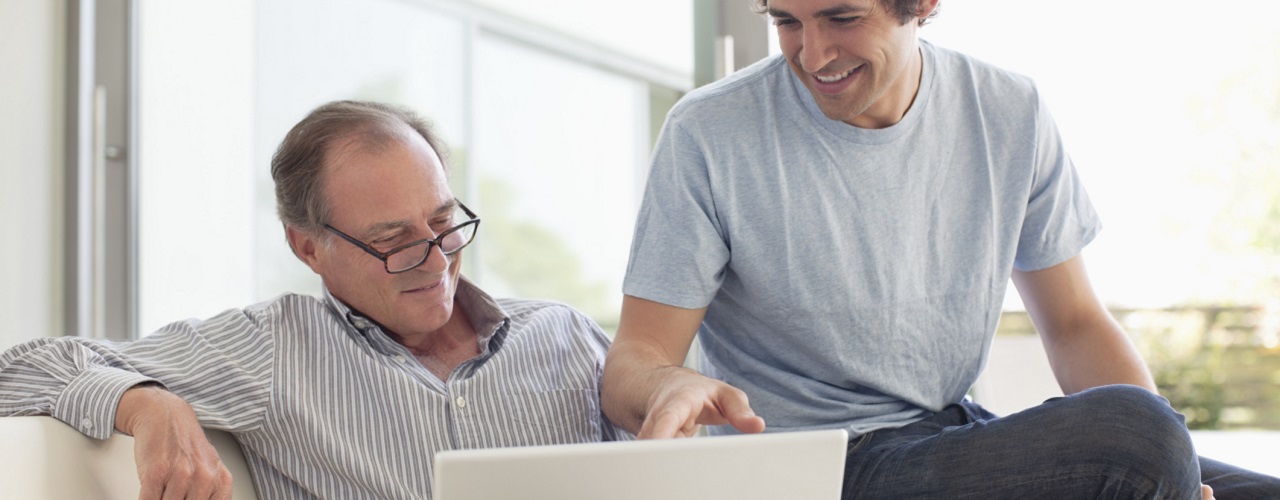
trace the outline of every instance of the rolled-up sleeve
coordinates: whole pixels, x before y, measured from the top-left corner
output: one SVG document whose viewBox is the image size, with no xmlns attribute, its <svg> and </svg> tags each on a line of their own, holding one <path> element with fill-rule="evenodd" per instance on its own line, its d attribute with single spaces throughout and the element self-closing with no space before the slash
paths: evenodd
<svg viewBox="0 0 1280 500">
<path fill-rule="evenodd" d="M 121 396 L 132 386 L 149 382 L 157 382 L 190 403 L 203 426 L 232 431 L 254 428 L 265 413 L 270 392 L 272 344 L 268 325 L 259 324 L 253 310 L 231 310 L 207 320 L 173 323 L 142 339 L 129 342 L 119 342 L 71 337 L 42 338 L 19 345 L 0 355 L 0 416 L 51 415 L 92 438 L 105 439 L 114 432 L 115 414 Z"/>
</svg>

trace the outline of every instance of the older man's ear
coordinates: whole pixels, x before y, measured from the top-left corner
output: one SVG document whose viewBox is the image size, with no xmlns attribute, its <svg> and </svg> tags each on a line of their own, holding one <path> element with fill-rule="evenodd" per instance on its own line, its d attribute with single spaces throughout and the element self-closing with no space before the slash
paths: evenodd
<svg viewBox="0 0 1280 500">
<path fill-rule="evenodd" d="M 318 252 L 322 245 L 315 236 L 305 231 L 300 230 L 290 225 L 285 226 L 286 235 L 289 245 L 294 254 L 316 274 L 322 274 L 318 267 L 319 263 Z"/>
</svg>

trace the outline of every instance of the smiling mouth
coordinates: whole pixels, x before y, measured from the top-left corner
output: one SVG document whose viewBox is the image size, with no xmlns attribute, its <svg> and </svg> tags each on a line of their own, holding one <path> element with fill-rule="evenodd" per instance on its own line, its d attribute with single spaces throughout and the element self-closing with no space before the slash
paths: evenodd
<svg viewBox="0 0 1280 500">
<path fill-rule="evenodd" d="M 403 291 L 402 293 L 414 293 L 421 292 L 437 288 L 445 282 L 443 276 L 439 281 Z"/>
<path fill-rule="evenodd" d="M 823 83 L 834 83 L 844 79 L 851 75 L 859 67 L 854 67 L 836 75 L 826 76 L 822 76 L 814 74 L 814 78 Z"/>
</svg>

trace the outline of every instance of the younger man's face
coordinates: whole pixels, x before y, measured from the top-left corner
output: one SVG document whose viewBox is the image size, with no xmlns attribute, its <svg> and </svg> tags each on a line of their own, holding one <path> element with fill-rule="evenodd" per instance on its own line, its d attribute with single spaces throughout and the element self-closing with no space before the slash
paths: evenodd
<svg viewBox="0 0 1280 500">
<path fill-rule="evenodd" d="M 865 128 L 882 128 L 898 122 L 910 104 L 918 87 L 918 73 L 908 71 L 919 57 L 916 35 L 917 24 L 912 20 L 904 24 L 878 0 L 768 0 L 768 9 L 778 32 L 780 47 L 791 68 L 811 93 L 822 111 L 829 118 Z"/>
</svg>

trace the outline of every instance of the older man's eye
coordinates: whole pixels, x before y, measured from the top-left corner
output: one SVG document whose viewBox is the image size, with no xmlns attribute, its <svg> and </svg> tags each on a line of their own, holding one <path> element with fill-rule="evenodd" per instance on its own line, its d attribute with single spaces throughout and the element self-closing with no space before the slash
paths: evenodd
<svg viewBox="0 0 1280 500">
<path fill-rule="evenodd" d="M 380 237 L 371 241 L 370 240 L 370 245 L 377 247 L 388 248 L 395 245 L 400 238 L 394 235 L 392 236 L 388 236 Z"/>
</svg>

